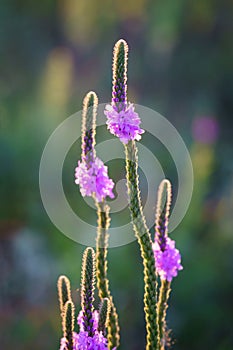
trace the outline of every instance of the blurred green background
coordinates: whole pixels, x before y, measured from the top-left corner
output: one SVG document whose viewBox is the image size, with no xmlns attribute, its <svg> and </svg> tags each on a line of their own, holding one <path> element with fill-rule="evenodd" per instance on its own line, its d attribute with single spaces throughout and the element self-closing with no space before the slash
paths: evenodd
<svg viewBox="0 0 233 350">
<path fill-rule="evenodd" d="M 56 281 L 59 274 L 66 274 L 71 280 L 74 300 L 79 304 L 80 262 L 84 247 L 70 240 L 57 230 L 50 221 L 41 202 L 38 182 L 40 157 L 48 137 L 58 125 L 70 115 L 81 109 L 83 98 L 87 91 L 96 90 L 102 103 L 111 99 L 111 82 L 112 48 L 117 39 L 124 38 L 130 45 L 129 78 L 129 90 L 130 100 L 156 110 L 167 118 L 177 129 L 186 143 L 192 157 L 195 179 L 193 197 L 188 213 L 174 233 L 178 247 L 182 254 L 184 269 L 174 281 L 168 313 L 168 326 L 172 329 L 173 349 L 205 349 L 228 350 L 233 349 L 233 235 L 232 228 L 233 180 L 232 143 L 233 121 L 233 55 L 232 44 L 233 22 L 233 3 L 229 0 L 175 0 L 171 1 L 143 0 L 119 0 L 114 2 L 107 0 L 45 0 L 40 2 L 8 0 L 2 0 L 0 4 L 0 61 L 1 65 L 0 92 L 0 308 L 0 341 L 2 349 L 38 349 L 50 350 L 58 348 L 61 329 L 56 289 Z M 145 336 L 142 298 L 143 294 L 142 269 L 138 246 L 136 242 L 129 245 L 109 250 L 109 274 L 113 293 L 120 317 L 122 341 L 122 349 L 143 349 Z M 77 213 L 83 202 L 73 180 L 73 170 L 80 153 L 77 147 L 67 161 L 64 171 L 64 180 L 67 196 L 73 204 Z M 165 149 L 155 141 L 153 151 L 162 165 L 167 177 L 173 180 L 175 193 L 177 184 L 176 169 Z M 123 162 L 121 172 L 114 165 L 110 173 L 113 178 L 124 177 Z M 146 186 L 142 184 L 142 194 L 146 197 Z"/>
</svg>

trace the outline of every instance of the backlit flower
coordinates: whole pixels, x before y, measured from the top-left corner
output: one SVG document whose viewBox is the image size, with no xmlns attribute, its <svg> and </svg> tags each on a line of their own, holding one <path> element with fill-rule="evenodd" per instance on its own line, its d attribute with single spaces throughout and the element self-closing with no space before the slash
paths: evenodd
<svg viewBox="0 0 233 350">
<path fill-rule="evenodd" d="M 104 164 L 100 159 L 96 157 L 92 163 L 88 165 L 86 162 L 78 162 L 78 166 L 75 170 L 75 179 L 76 177 L 75 183 L 80 185 L 80 191 L 83 197 L 86 196 L 92 196 L 94 195 L 97 201 L 100 202 L 109 195 L 110 198 L 114 198 L 113 190 L 114 184 L 113 180 L 108 177 L 108 172 L 107 168 Z"/>
<path fill-rule="evenodd" d="M 125 108 L 119 111 L 115 106 L 111 105 L 107 105 L 104 112 L 107 118 L 107 125 L 110 132 L 116 136 L 126 145 L 130 140 L 137 140 L 137 141 L 141 139 L 141 134 L 145 131 L 139 127 L 141 121 L 138 115 L 134 109 L 134 105 L 129 103 Z"/>
<path fill-rule="evenodd" d="M 153 248 L 155 260 L 156 270 L 162 280 L 166 280 L 170 282 L 172 281 L 172 278 L 177 276 L 179 270 L 182 270 L 183 268 L 181 264 L 181 256 L 179 250 L 175 248 L 175 241 L 170 239 L 169 237 L 166 237 L 166 243 L 164 249 L 162 250 L 160 245 L 157 240 L 153 244 Z"/>
</svg>

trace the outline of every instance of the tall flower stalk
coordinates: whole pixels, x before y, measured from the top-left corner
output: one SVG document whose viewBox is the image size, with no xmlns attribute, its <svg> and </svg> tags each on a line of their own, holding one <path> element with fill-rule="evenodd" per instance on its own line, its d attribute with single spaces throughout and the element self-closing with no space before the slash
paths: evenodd
<svg viewBox="0 0 233 350">
<path fill-rule="evenodd" d="M 64 307 L 67 301 L 71 300 L 71 293 L 70 282 L 68 278 L 66 276 L 62 275 L 61 275 L 58 280 L 57 284 L 58 292 L 58 296 L 59 300 L 61 317 L 62 317 L 64 311 Z"/>
<path fill-rule="evenodd" d="M 120 343 L 120 330 L 118 320 L 118 315 L 113 300 L 110 290 L 109 283 L 107 276 L 108 265 L 107 258 L 107 252 L 108 240 L 109 236 L 108 231 L 110 223 L 109 211 L 109 207 L 104 201 L 100 203 L 96 203 L 97 209 L 98 218 L 98 222 L 96 244 L 96 258 L 97 274 L 96 272 L 97 280 L 97 285 L 99 293 L 99 297 L 102 299 L 104 298 L 108 298 L 110 302 L 110 311 L 108 320 L 107 324 L 108 330 L 108 342 L 110 347 L 118 347 Z"/>
<path fill-rule="evenodd" d="M 96 272 L 98 292 L 101 299 L 108 298 L 110 305 L 110 313 L 107 320 L 108 336 L 108 344 L 109 348 L 118 347 L 120 340 L 119 325 L 117 312 L 111 295 L 107 273 L 108 232 L 110 224 L 109 207 L 106 203 L 106 197 L 109 196 L 111 198 L 115 197 L 112 191 L 114 185 L 113 181 L 108 176 L 107 168 L 100 159 L 96 157 L 95 144 L 96 121 L 96 117 L 98 102 L 98 98 L 94 92 L 90 92 L 84 97 L 82 120 L 82 161 L 78 163 L 78 166 L 75 171 L 76 183 L 80 185 L 80 191 L 83 196 L 90 196 L 94 199 L 97 211 L 97 226 L 96 249 Z"/>
<path fill-rule="evenodd" d="M 98 328 L 97 327 L 98 332 L 102 332 L 103 335 L 105 335 L 105 332 L 106 326 L 109 316 L 111 308 L 111 306 L 110 302 L 108 298 L 103 298 L 100 305 L 99 309 L 99 313 Z"/>
<path fill-rule="evenodd" d="M 61 340 L 61 345 L 60 350 L 73 350 L 74 348 L 74 317 L 75 309 L 71 296 L 70 282 L 68 278 L 66 276 L 62 275 L 61 275 L 58 280 L 57 285 L 58 291 L 58 295 L 60 307 L 60 311 L 62 322 L 63 337 Z"/>
<path fill-rule="evenodd" d="M 168 226 L 172 195 L 172 189 L 169 180 L 166 179 L 161 182 L 158 190 L 155 227 L 155 240 L 153 247 L 155 259 L 156 269 L 160 277 L 161 283 L 159 291 L 159 296 L 157 306 L 157 327 L 158 331 L 157 340 L 157 350 L 165 350 L 165 346 L 167 345 L 168 341 L 166 321 L 166 314 L 168 306 L 168 301 L 171 289 L 170 287 L 172 279 L 177 276 L 178 271 L 182 269 L 180 252 L 175 247 L 175 242 L 168 237 Z"/>
<path fill-rule="evenodd" d="M 79 327 L 79 332 L 74 332 L 75 322 L 75 308 L 71 298 L 70 287 L 70 282 L 66 276 L 60 276 L 58 280 L 58 292 L 62 321 L 63 337 L 61 338 L 59 350 L 108 350 L 108 342 L 106 338 L 106 326 L 108 319 L 111 306 L 110 305 L 110 301 L 106 298 L 102 299 L 100 304 L 99 311 L 95 310 L 93 305 L 96 280 L 96 266 L 95 253 L 93 248 L 89 247 L 84 251 L 82 263 L 81 288 L 81 310 L 77 318 L 77 322 Z"/>
<path fill-rule="evenodd" d="M 82 309 L 83 327 L 84 331 L 86 331 L 90 337 L 94 337 L 93 317 L 92 317 L 94 309 L 93 303 L 94 301 L 95 279 L 96 266 L 95 263 L 95 254 L 93 249 L 89 247 L 85 251 L 83 257 L 82 267 L 81 290 L 81 305 Z"/>
<path fill-rule="evenodd" d="M 119 40 L 115 45 L 113 53 L 113 75 L 112 104 L 106 106 L 105 113 L 107 117 L 107 125 L 111 133 L 118 137 L 124 143 L 126 159 L 126 174 L 129 202 L 129 206 L 134 232 L 140 246 L 141 254 L 143 260 L 144 272 L 144 282 L 145 286 L 144 295 L 144 307 L 146 323 L 147 337 L 146 350 L 155 350 L 157 346 L 156 302 L 156 292 L 157 280 L 156 275 L 154 253 L 152 247 L 152 240 L 145 219 L 142 208 L 139 185 L 138 172 L 138 165 L 137 148 L 135 140 L 140 140 L 141 134 L 145 131 L 140 128 L 140 119 L 138 115 L 134 110 L 134 105 L 127 102 L 127 75 L 128 45 L 124 40 Z"/>
<path fill-rule="evenodd" d="M 74 348 L 74 341 L 73 337 L 74 327 L 74 305 L 72 301 L 70 300 L 65 303 L 64 308 L 62 327 L 63 327 L 63 335 L 66 340 L 66 349 L 69 350 L 73 350 Z"/>
</svg>

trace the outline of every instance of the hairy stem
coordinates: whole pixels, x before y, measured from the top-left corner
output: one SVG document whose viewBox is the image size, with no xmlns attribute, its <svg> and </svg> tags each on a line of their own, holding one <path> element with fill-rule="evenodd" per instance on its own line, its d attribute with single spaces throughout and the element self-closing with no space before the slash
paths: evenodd
<svg viewBox="0 0 233 350">
<path fill-rule="evenodd" d="M 111 307 L 107 325 L 108 331 L 108 347 L 111 348 L 118 347 L 120 342 L 120 330 L 118 321 L 118 317 L 109 286 L 109 281 L 107 275 L 107 271 L 108 267 L 107 260 L 108 235 L 108 231 L 110 223 L 109 211 L 109 207 L 104 201 L 100 203 L 96 202 L 98 219 L 98 223 L 96 245 L 96 268 L 97 286 L 99 294 L 100 299 L 108 298 L 110 303 L 110 307 Z"/>
<path fill-rule="evenodd" d="M 157 306 L 157 325 L 158 329 L 157 348 L 159 350 L 165 350 L 166 342 L 166 330 L 167 332 L 166 325 L 166 313 L 168 306 L 168 301 L 171 289 L 170 287 L 171 283 L 166 280 L 162 280 L 159 294 L 159 298 Z"/>
<path fill-rule="evenodd" d="M 129 207 L 135 235 L 140 246 L 141 254 L 143 260 L 144 272 L 144 281 L 145 285 L 144 296 L 144 308 L 146 321 L 147 341 L 146 350 L 155 350 L 157 345 L 157 336 L 156 313 L 156 299 L 157 279 L 156 275 L 154 254 L 152 248 L 152 242 L 148 227 L 147 227 L 142 209 L 140 194 L 138 173 L 137 149 L 134 141 L 130 141 L 125 145 L 126 163 L 126 172 L 129 201 Z"/>
</svg>

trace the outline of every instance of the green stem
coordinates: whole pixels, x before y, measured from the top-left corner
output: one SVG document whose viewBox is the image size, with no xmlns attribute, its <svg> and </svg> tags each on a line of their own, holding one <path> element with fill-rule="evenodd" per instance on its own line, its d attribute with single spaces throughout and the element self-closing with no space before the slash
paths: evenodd
<svg viewBox="0 0 233 350">
<path fill-rule="evenodd" d="M 147 227 L 142 209 L 140 194 L 138 174 L 138 170 L 137 149 L 134 141 L 130 141 L 125 145 L 126 163 L 126 172 L 129 201 L 129 207 L 135 235 L 140 246 L 144 269 L 144 281 L 145 285 L 144 296 L 144 309 L 146 321 L 147 341 L 146 350 L 155 350 L 157 345 L 157 336 L 156 313 L 156 299 L 157 279 L 156 275 L 154 253 L 153 253 L 151 236 Z"/>
<path fill-rule="evenodd" d="M 166 280 L 162 280 L 159 294 L 159 298 L 157 308 L 157 320 L 158 334 L 157 349 L 160 350 L 165 350 L 166 342 L 166 313 L 168 306 L 168 302 L 169 296 L 171 289 L 170 287 L 171 283 Z"/>
<path fill-rule="evenodd" d="M 108 298 L 110 302 L 111 308 L 108 320 L 107 329 L 108 327 L 108 347 L 111 348 L 118 347 L 120 342 L 120 330 L 118 321 L 118 317 L 111 293 L 109 287 L 109 281 L 107 275 L 107 270 L 108 266 L 107 261 L 108 234 L 108 231 L 110 223 L 109 211 L 109 207 L 104 201 L 101 203 L 97 203 L 96 201 L 98 220 L 97 236 L 96 243 L 96 268 L 97 286 L 99 294 L 100 299 Z"/>
</svg>

